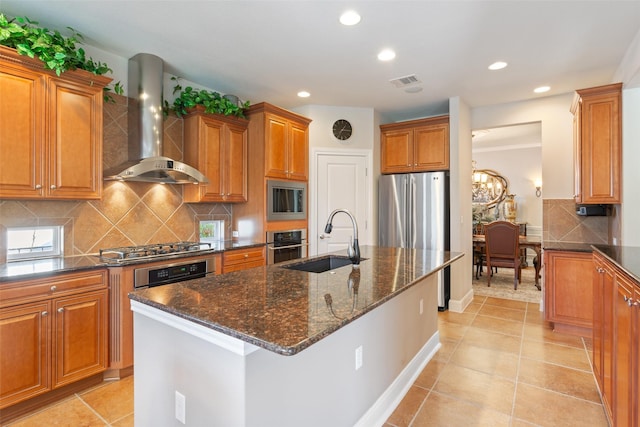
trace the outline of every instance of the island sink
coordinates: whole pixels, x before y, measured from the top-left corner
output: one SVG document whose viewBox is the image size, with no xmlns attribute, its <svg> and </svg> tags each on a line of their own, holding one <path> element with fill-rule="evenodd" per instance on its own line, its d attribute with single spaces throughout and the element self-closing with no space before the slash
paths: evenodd
<svg viewBox="0 0 640 427">
<path fill-rule="evenodd" d="M 328 255 L 328 256 L 300 262 L 288 265 L 282 266 L 284 268 L 308 272 L 319 273 L 325 272 L 337 268 L 352 264 L 352 262 L 349 257 L 342 256 Z"/>
</svg>

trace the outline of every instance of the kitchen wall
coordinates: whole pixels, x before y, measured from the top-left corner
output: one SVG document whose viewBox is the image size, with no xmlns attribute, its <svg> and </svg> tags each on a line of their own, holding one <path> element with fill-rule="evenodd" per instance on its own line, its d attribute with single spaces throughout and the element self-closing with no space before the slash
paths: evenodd
<svg viewBox="0 0 640 427">
<path fill-rule="evenodd" d="M 199 240 L 198 220 L 224 220 L 227 227 L 224 235 L 231 236 L 231 224 L 232 206 L 227 204 L 186 204 L 182 202 L 182 186 L 142 183 L 104 182 L 102 200 L 86 201 L 36 201 L 0 200 L 0 227 L 44 225 L 64 225 L 64 243 L 65 255 L 93 254 L 104 248 L 166 242 Z M 125 161 L 127 157 L 127 97 L 114 95 L 115 103 L 104 104 L 104 134 L 103 167 L 109 168 Z M 181 160 L 183 147 L 182 121 L 174 116 L 165 121 L 164 155 Z"/>
</svg>

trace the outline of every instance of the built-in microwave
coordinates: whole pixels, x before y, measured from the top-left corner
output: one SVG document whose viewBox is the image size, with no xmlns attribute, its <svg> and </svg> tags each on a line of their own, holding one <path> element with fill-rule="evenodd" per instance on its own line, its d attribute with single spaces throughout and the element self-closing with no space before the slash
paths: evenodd
<svg viewBox="0 0 640 427">
<path fill-rule="evenodd" d="M 303 182 L 267 180 L 267 221 L 282 220 L 305 220 L 307 216 L 306 202 L 307 204 L 307 184 Z"/>
</svg>

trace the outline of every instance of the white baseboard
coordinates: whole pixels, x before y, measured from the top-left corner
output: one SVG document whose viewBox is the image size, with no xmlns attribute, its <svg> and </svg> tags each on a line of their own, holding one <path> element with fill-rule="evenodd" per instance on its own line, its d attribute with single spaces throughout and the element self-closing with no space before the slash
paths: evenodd
<svg viewBox="0 0 640 427">
<path fill-rule="evenodd" d="M 389 417 L 402 400 L 419 375 L 441 346 L 439 339 L 439 332 L 436 332 L 408 364 L 394 381 L 377 400 L 374 404 L 358 421 L 354 427 L 360 427 L 383 426 Z"/>
<path fill-rule="evenodd" d="M 471 288 L 463 297 L 463 298 L 459 300 L 455 300 L 451 299 L 449 301 L 449 311 L 455 312 L 462 313 L 466 308 L 473 300 L 474 294 Z"/>
</svg>

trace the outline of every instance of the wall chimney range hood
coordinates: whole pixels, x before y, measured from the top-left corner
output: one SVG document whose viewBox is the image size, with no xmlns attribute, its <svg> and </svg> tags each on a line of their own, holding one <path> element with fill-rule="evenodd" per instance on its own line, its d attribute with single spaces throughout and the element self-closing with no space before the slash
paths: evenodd
<svg viewBox="0 0 640 427">
<path fill-rule="evenodd" d="M 129 59 L 128 70 L 128 95 L 129 99 L 128 128 L 128 162 L 104 172 L 104 180 L 113 180 L 177 184 L 207 184 L 208 180 L 202 173 L 193 167 L 182 162 L 162 156 L 163 140 L 163 60 L 155 55 L 140 53 Z"/>
</svg>

